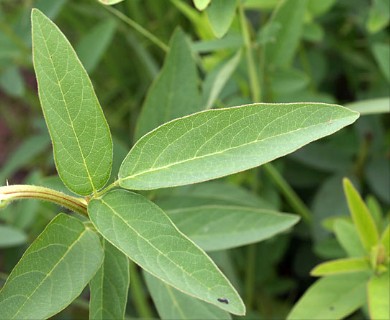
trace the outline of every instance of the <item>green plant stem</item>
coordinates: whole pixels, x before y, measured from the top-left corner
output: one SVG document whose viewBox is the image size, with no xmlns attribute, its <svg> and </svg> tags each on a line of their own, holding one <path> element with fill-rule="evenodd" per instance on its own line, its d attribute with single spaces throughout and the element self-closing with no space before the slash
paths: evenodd
<svg viewBox="0 0 390 320">
<path fill-rule="evenodd" d="M 139 274 L 135 264 L 131 260 L 129 265 L 130 269 L 130 278 L 131 283 L 130 288 L 134 304 L 140 318 L 149 319 L 153 319 L 153 314 L 148 303 L 145 298 L 144 292 Z"/>
<path fill-rule="evenodd" d="M 52 202 L 61 206 L 69 209 L 75 212 L 88 216 L 87 211 L 87 201 L 83 198 L 79 198 L 67 195 L 61 192 L 51 189 L 39 186 L 29 185 L 12 185 L 0 187 L 0 206 L 5 205 L 15 200 L 22 199 L 37 199 Z"/>
<path fill-rule="evenodd" d="M 165 52 L 169 51 L 169 47 L 159 39 L 146 29 L 130 18 L 118 10 L 110 6 L 104 6 L 105 9 L 109 11 L 121 20 L 127 24 L 149 40 L 156 45 Z"/>
<path fill-rule="evenodd" d="M 99 197 L 103 195 L 109 191 L 110 190 L 118 186 L 119 184 L 119 180 L 114 181 L 112 184 L 109 185 L 105 188 L 94 194 L 94 197 Z"/>
<path fill-rule="evenodd" d="M 256 259 L 256 255 L 257 249 L 255 244 L 253 244 L 248 246 L 247 250 L 246 267 L 245 292 L 245 301 L 247 309 L 252 309 L 252 307 L 254 300 L 254 293 L 255 275 L 256 267 L 255 269 Z"/>
<path fill-rule="evenodd" d="M 268 163 L 262 167 L 272 180 L 279 189 L 295 212 L 300 215 L 305 222 L 309 224 L 311 223 L 311 215 L 310 211 L 299 197 L 287 182 L 272 164 Z"/>
<path fill-rule="evenodd" d="M 254 59 L 251 40 L 250 37 L 248 23 L 245 15 L 243 5 L 241 0 L 238 5 L 240 21 L 241 26 L 242 34 L 244 41 L 246 57 L 250 84 L 252 97 L 253 102 L 261 102 L 261 88 L 258 76 L 256 65 Z"/>
</svg>

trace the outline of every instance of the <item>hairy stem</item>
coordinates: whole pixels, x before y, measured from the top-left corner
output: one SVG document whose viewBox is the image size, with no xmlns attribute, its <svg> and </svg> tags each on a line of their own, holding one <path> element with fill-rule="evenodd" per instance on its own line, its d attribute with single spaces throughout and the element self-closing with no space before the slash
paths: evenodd
<svg viewBox="0 0 390 320">
<path fill-rule="evenodd" d="M 76 197 L 70 196 L 58 191 L 51 189 L 39 186 L 29 185 L 12 185 L 0 187 L 0 207 L 9 203 L 15 200 L 22 199 L 35 199 L 52 202 L 56 204 L 69 209 L 73 211 L 87 216 L 87 203 L 85 199 Z"/>
</svg>

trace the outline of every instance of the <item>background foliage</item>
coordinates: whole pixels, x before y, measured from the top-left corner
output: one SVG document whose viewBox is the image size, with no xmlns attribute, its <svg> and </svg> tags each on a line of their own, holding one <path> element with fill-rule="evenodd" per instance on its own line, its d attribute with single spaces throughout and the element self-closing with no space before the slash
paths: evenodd
<svg viewBox="0 0 390 320">
<path fill-rule="evenodd" d="M 0 184 L 31 183 L 60 189 L 64 188 L 55 176 L 49 137 L 39 105 L 31 55 L 30 11 L 32 7 L 40 8 L 61 28 L 75 47 L 91 78 L 114 137 L 114 174 L 134 141 L 146 132 L 169 119 L 205 108 L 239 105 L 256 101 L 271 102 L 311 101 L 346 104 L 365 114 L 352 126 L 330 137 L 314 143 L 274 163 L 277 171 L 265 166 L 222 179 L 233 187 L 243 187 L 257 201 L 265 202 L 270 208 L 308 216 L 293 231 L 256 244 L 226 251 L 217 251 L 211 256 L 239 290 L 248 309 L 247 317 L 268 319 L 284 317 L 313 281 L 309 271 L 320 262 L 345 256 L 343 249 L 332 233 L 335 217 L 348 217 L 348 209 L 342 187 L 342 177 L 349 177 L 365 197 L 369 195 L 384 220 L 389 219 L 390 189 L 390 143 L 389 118 L 380 113 L 389 111 L 390 54 L 389 45 L 389 27 L 390 11 L 386 0 L 367 1 L 363 0 L 221 1 L 214 0 L 205 11 L 198 11 L 191 1 L 127 0 L 113 7 L 102 6 L 96 1 L 48 0 L 0 2 Z M 8 207 L 0 214 L 0 268 L 3 281 L 27 247 L 54 216 L 56 206 L 27 199 Z M 133 265 L 127 314 L 131 317 L 157 316 L 143 282 L 142 274 Z M 228 192 L 212 186 L 208 194 L 192 185 L 184 190 L 187 197 L 196 197 L 207 204 L 216 202 Z M 158 193 L 157 203 L 166 210 L 175 210 L 178 198 L 185 202 L 182 188 Z M 87 291 L 74 304 L 63 311 L 57 318 L 86 316 Z M 153 106 L 158 102 L 170 105 L 168 113 L 160 115 L 153 112 Z M 164 102 L 157 99 L 169 92 L 174 92 L 174 100 Z M 291 199 L 290 187 L 304 202 L 296 204 Z M 357 319 L 368 316 L 364 308 L 350 316 Z M 153 288 L 154 293 L 164 292 L 162 288 Z M 197 8 L 202 8 L 201 1 L 196 1 Z M 279 172 L 286 181 L 277 179 Z"/>
</svg>

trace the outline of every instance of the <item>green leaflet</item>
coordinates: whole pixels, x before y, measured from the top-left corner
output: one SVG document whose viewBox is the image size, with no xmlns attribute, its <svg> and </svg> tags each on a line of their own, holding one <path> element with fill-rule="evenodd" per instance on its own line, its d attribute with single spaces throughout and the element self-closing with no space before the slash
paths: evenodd
<svg viewBox="0 0 390 320">
<path fill-rule="evenodd" d="M 219 309 L 214 306 L 189 296 L 181 292 L 166 284 L 160 280 L 146 272 L 144 272 L 144 277 L 155 306 L 161 319 L 191 319 L 195 320 L 204 319 L 226 320 L 231 319 L 231 316 L 226 312 Z"/>
<path fill-rule="evenodd" d="M 180 232 L 162 210 L 143 196 L 123 190 L 114 190 L 100 198 L 94 199 L 89 203 L 88 212 L 91 220 L 101 235 L 123 252 L 132 260 L 144 269 L 168 284 L 190 295 L 215 305 L 229 312 L 240 315 L 245 314 L 245 308 L 241 299 L 233 287 L 208 256 Z M 225 298 L 229 300 L 229 304 L 219 302 L 218 298 Z"/>
<path fill-rule="evenodd" d="M 238 107 L 205 111 L 174 120 L 159 127 L 141 138 L 130 151 L 123 162 L 119 171 L 119 183 L 122 187 L 130 189 L 147 190 L 189 184 L 213 179 L 258 166 L 294 151 L 308 143 L 335 132 L 347 125 L 352 123 L 358 118 L 358 114 L 340 106 L 315 103 L 293 103 L 289 104 L 255 104 Z"/>
<path fill-rule="evenodd" d="M 299 216 L 281 213 L 268 210 L 263 210 L 234 206 L 212 205 L 189 208 L 179 209 L 168 211 L 169 216 L 179 229 L 203 249 L 207 251 L 223 250 L 261 241 L 271 237 L 291 227 L 299 221 Z"/>
<path fill-rule="evenodd" d="M 99 268 L 103 259 L 103 251 L 96 233 L 88 229 L 77 219 L 64 214 L 58 214 L 27 250 L 9 276 L 6 283 L 0 292 L 0 319 L 41 319 L 48 318 L 62 310 L 74 300 L 81 292 Z"/>
<path fill-rule="evenodd" d="M 115 320 L 120 319 L 124 319 L 130 278 L 129 277 L 129 262 L 127 257 L 120 251 L 105 240 L 103 240 L 104 254 L 104 262 L 90 283 L 90 290 L 91 294 L 89 312 L 89 319 L 98 320 L 106 320 L 111 319 Z"/>
<path fill-rule="evenodd" d="M 81 64 L 69 42 L 54 23 L 38 10 L 33 9 L 32 16 L 33 57 L 35 70 L 38 82 L 39 94 L 42 107 L 53 144 L 55 161 L 58 172 L 65 185 L 71 190 L 81 195 L 88 195 L 103 187 L 109 178 L 112 164 L 112 143 L 109 129 L 87 73 Z"/>
<path fill-rule="evenodd" d="M 192 54 L 190 45 L 185 34 L 181 29 L 177 29 L 174 33 L 170 42 L 170 48 L 162 69 L 160 73 L 149 89 L 139 117 L 137 123 L 135 135 L 136 139 L 167 121 L 201 110 L 201 96 L 198 87 L 198 78 L 196 64 Z"/>
<path fill-rule="evenodd" d="M 305 293 L 291 311 L 287 319 L 306 320 L 341 319 L 345 317 L 353 312 L 364 304 L 366 296 L 365 292 L 368 275 L 363 273 L 356 274 L 348 274 L 329 276 L 322 278 L 313 284 Z"/>
<path fill-rule="evenodd" d="M 355 258 L 339 259 L 326 262 L 320 264 L 315 267 L 311 272 L 311 276 L 319 276 L 339 274 L 346 273 L 351 273 L 363 271 L 370 271 L 370 265 L 368 259 L 364 257 L 360 258 Z"/>
<path fill-rule="evenodd" d="M 337 240 L 349 257 L 361 257 L 367 255 L 360 241 L 358 234 L 354 225 L 350 222 L 339 219 L 335 221 L 334 228 L 334 232 Z"/>
<path fill-rule="evenodd" d="M 373 275 L 368 284 L 368 305 L 369 309 L 370 319 L 390 319 L 390 289 L 389 291 L 390 283 L 390 275 L 388 271 L 380 275 Z"/>
<path fill-rule="evenodd" d="M 216 37 L 220 38 L 224 36 L 227 32 L 232 22 L 234 17 L 237 4 L 237 0 L 213 0 L 210 5 L 206 10 L 213 32 Z"/>
</svg>

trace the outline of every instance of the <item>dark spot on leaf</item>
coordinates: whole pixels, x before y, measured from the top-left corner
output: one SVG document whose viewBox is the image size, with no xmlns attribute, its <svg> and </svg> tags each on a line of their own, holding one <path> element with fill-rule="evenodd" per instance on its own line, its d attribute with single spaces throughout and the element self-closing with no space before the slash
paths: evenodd
<svg viewBox="0 0 390 320">
<path fill-rule="evenodd" d="M 222 303 L 229 304 L 229 300 L 225 298 L 218 298 L 217 300 Z"/>
</svg>

